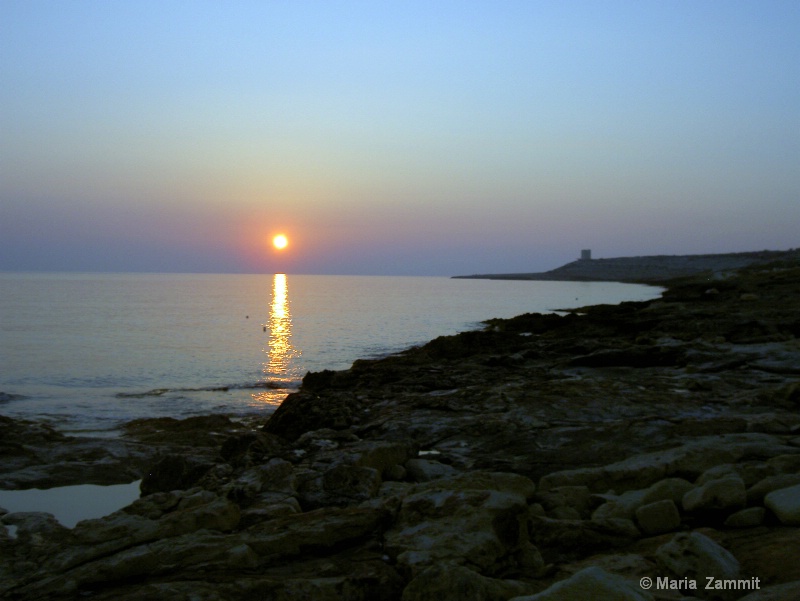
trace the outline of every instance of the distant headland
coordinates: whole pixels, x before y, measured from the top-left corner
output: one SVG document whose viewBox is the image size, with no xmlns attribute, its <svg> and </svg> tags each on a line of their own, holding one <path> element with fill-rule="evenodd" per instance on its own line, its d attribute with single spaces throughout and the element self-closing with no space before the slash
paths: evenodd
<svg viewBox="0 0 800 601">
<path fill-rule="evenodd" d="M 688 255 L 662 255 L 592 259 L 590 250 L 581 250 L 581 258 L 549 271 L 537 273 L 480 274 L 452 277 L 462 279 L 542 280 L 561 281 L 607 281 L 654 284 L 661 283 L 677 278 L 707 274 L 711 277 L 722 277 L 725 273 L 752 265 L 800 259 L 800 248 L 783 251 L 763 251 L 720 254 Z"/>
</svg>

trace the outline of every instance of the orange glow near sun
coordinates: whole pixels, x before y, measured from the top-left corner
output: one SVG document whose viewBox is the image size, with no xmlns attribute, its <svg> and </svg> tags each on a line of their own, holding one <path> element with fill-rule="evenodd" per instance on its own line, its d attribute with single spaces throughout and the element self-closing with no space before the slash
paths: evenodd
<svg viewBox="0 0 800 601">
<path fill-rule="evenodd" d="M 282 250 L 288 246 L 288 238 L 282 234 L 274 236 L 272 243 L 275 249 Z"/>
</svg>

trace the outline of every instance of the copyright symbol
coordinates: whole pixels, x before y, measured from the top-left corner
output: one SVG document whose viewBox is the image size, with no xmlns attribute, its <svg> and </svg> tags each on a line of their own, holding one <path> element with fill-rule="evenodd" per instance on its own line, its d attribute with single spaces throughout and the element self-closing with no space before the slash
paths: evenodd
<svg viewBox="0 0 800 601">
<path fill-rule="evenodd" d="M 642 577 L 640 580 L 640 587 L 645 590 L 647 590 L 651 588 L 653 584 L 652 578 L 648 577 Z"/>
</svg>

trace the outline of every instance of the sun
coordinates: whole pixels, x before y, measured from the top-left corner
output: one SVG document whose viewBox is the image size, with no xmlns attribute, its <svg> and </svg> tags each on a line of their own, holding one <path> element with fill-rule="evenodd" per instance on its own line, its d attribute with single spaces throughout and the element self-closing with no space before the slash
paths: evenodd
<svg viewBox="0 0 800 601">
<path fill-rule="evenodd" d="M 280 234 L 273 237 L 272 244 L 276 249 L 281 250 L 288 246 L 288 239 L 284 234 Z"/>
</svg>

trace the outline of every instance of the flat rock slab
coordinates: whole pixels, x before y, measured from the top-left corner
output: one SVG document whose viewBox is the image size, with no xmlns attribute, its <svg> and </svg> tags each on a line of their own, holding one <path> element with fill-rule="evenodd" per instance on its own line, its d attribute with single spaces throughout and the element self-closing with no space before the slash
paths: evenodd
<svg viewBox="0 0 800 601">
<path fill-rule="evenodd" d="M 800 526 L 800 484 L 794 486 L 773 491 L 766 495 L 764 499 L 765 504 L 778 518 L 783 524 L 794 526 Z"/>
</svg>

